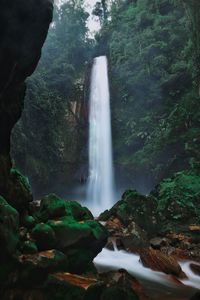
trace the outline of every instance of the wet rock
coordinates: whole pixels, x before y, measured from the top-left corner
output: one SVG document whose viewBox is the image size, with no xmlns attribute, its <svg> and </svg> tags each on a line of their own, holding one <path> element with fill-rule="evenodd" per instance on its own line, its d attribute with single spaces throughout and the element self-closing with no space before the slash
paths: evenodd
<svg viewBox="0 0 200 300">
<path fill-rule="evenodd" d="M 152 248 L 156 249 L 160 249 L 162 247 L 169 245 L 170 241 L 168 239 L 160 237 L 154 237 L 156 238 L 152 238 L 150 241 L 150 244 Z"/>
<path fill-rule="evenodd" d="M 125 299 L 129 300 L 140 300 L 139 296 L 142 298 L 144 295 L 140 287 L 140 283 L 136 280 L 124 270 L 118 270 L 120 271 L 116 271 L 105 273 L 100 275 L 100 279 L 104 281 L 106 283 L 106 287 L 102 292 L 100 300 L 105 299 L 103 300 L 117 299 L 121 300 Z"/>
<path fill-rule="evenodd" d="M 93 217 L 89 210 L 87 208 L 83 207 L 78 203 L 74 201 L 66 201 L 60 198 L 53 194 L 51 194 L 41 199 L 39 213 L 38 211 L 38 216 L 39 220 L 44 221 L 44 222 L 51 219 L 55 219 L 60 218 L 66 216 L 71 218 L 77 221 L 88 220 L 94 219 L 93 218 Z"/>
<path fill-rule="evenodd" d="M 83 300 L 84 297 L 86 292 L 81 283 L 80 283 L 80 287 L 78 284 L 78 279 L 73 278 L 73 281 L 71 277 L 71 280 L 69 275 L 67 276 L 64 274 L 60 274 L 54 275 L 54 274 L 49 276 L 47 281 L 45 285 L 46 299 L 49 300 L 56 299 L 79 300 Z M 83 282 L 79 278 L 79 282 Z"/>
<path fill-rule="evenodd" d="M 104 221 L 106 221 L 112 217 L 115 218 L 119 219 L 121 223 L 125 226 L 128 226 L 131 222 L 135 222 L 137 224 L 143 229 L 148 229 L 149 232 L 153 230 L 154 230 L 154 226 L 152 218 L 153 205 L 153 201 L 149 201 L 149 198 L 145 196 L 141 195 L 136 191 L 128 190 L 122 195 L 122 199 L 115 204 L 109 211 L 106 211 L 99 216 L 99 220 Z"/>
<path fill-rule="evenodd" d="M 182 270 L 176 259 L 172 256 L 168 256 L 160 251 L 159 250 L 149 249 L 144 249 L 140 254 L 140 258 L 144 266 L 156 271 L 165 272 L 163 273 L 174 275 L 180 278 L 185 278 L 186 276 Z"/>
<path fill-rule="evenodd" d="M 50 272 L 62 271 L 66 271 L 68 267 L 68 260 L 65 254 L 57 250 L 49 250 L 47 251 L 40 252 L 33 254 L 24 254 L 19 256 L 18 259 L 19 266 L 17 270 L 16 281 L 17 279 L 17 285 L 26 288 L 34 287 L 38 286 L 42 286 L 47 278 Z"/>
<path fill-rule="evenodd" d="M 192 263 L 190 265 L 191 270 L 195 273 L 195 274 L 200 276 L 200 265 L 199 265 Z"/>
<path fill-rule="evenodd" d="M 49 225 L 42 223 L 38 224 L 32 229 L 31 236 L 36 242 L 37 246 L 39 250 L 46 250 L 54 248 L 56 245 L 56 237 L 54 231 Z"/>
</svg>

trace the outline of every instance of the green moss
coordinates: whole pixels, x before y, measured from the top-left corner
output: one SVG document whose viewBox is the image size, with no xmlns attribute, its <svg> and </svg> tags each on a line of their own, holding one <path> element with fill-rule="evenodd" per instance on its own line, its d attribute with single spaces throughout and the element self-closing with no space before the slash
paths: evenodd
<svg viewBox="0 0 200 300">
<path fill-rule="evenodd" d="M 26 241 L 22 244 L 21 251 L 22 249 L 22 253 L 27 254 L 33 254 L 38 252 L 38 249 L 36 244 L 32 241 Z"/>
<path fill-rule="evenodd" d="M 89 210 L 87 208 L 83 207 L 78 203 L 74 201 L 66 201 L 58 197 L 54 194 L 51 194 L 47 196 L 43 198 L 42 197 L 40 209 L 38 216 L 39 219 L 43 221 L 48 221 L 46 220 L 58 218 L 66 216 L 70 217 L 75 220 L 78 221 L 93 219 L 93 217 Z"/>
</svg>

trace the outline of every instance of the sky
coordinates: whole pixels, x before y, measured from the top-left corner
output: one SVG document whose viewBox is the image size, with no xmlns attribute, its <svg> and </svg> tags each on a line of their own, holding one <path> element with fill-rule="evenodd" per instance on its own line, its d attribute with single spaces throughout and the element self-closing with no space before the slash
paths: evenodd
<svg viewBox="0 0 200 300">
<path fill-rule="evenodd" d="M 90 16 L 88 20 L 88 24 L 87 24 L 90 31 L 90 35 L 93 36 L 95 32 L 99 30 L 100 29 L 100 25 L 97 19 L 93 16 L 91 14 L 95 4 L 98 1 L 96 0 L 86 0 L 84 1 L 85 3 L 86 10 L 90 15 Z M 63 4 L 63 2 L 67 2 L 69 0 L 55 0 L 55 3 L 58 4 L 62 2 Z"/>
</svg>

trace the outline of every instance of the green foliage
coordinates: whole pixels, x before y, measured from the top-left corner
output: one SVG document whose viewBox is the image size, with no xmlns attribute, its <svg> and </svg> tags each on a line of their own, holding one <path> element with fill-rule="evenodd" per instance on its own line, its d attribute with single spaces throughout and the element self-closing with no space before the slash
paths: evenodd
<svg viewBox="0 0 200 300">
<path fill-rule="evenodd" d="M 139 0 L 137 1 L 113 1 L 110 13 L 110 21 L 104 25 L 97 38 L 99 45 L 99 51 L 105 51 L 110 59 L 111 96 L 113 113 L 114 155 L 116 163 L 132 167 L 135 172 L 143 170 L 152 176 L 154 182 L 158 182 L 161 177 L 170 175 L 174 171 L 183 169 L 188 166 L 191 159 L 196 160 L 196 167 L 200 158 L 198 150 L 199 144 L 199 134 L 200 116 L 198 110 L 199 97 L 194 83 L 193 65 L 191 57 L 195 55 L 193 50 L 194 42 L 191 38 L 190 21 L 184 6 L 177 1 L 165 0 L 159 1 Z"/>
<path fill-rule="evenodd" d="M 167 218 L 170 222 L 170 220 L 179 221 L 186 221 L 190 220 L 198 222 L 199 221 L 200 211 L 199 201 L 200 197 L 200 175 L 191 171 L 183 171 L 175 174 L 174 177 L 163 180 L 156 188 L 152 193 L 153 198 L 156 203 L 157 207 L 156 209 L 157 213 L 160 218 Z"/>
</svg>

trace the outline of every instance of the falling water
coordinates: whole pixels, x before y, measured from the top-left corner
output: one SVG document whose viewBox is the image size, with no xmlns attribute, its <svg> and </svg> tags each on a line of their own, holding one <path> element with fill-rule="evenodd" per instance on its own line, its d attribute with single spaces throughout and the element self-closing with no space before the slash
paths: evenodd
<svg viewBox="0 0 200 300">
<path fill-rule="evenodd" d="M 105 56 L 101 56 L 94 59 L 91 78 L 90 106 L 89 109 L 89 175 L 87 191 L 88 206 L 92 211 L 95 216 L 106 209 L 110 209 L 114 202 L 113 166 L 112 155 L 112 146 L 111 123 L 110 102 L 109 87 L 108 74 L 107 59 Z"/>
</svg>

